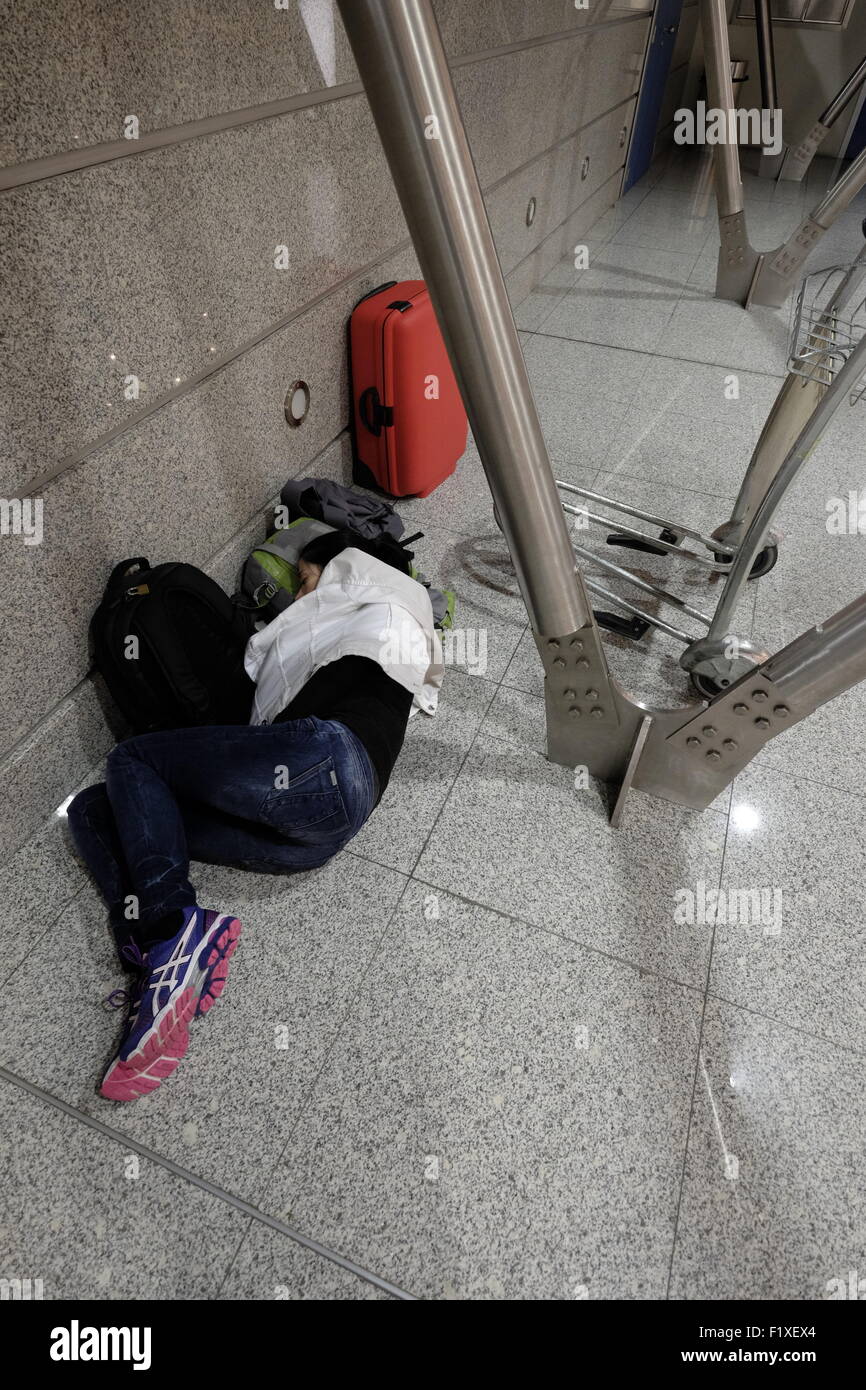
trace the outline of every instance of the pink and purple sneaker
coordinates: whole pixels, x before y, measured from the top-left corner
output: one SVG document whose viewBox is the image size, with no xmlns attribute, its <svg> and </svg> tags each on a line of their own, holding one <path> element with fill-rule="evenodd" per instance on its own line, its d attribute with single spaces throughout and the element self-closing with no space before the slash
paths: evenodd
<svg viewBox="0 0 866 1390">
<path fill-rule="evenodd" d="M 189 1046 L 188 1024 L 207 1013 L 226 987 L 230 959 L 239 943 L 241 924 L 235 917 L 194 906 L 184 911 L 183 925 L 175 936 L 151 946 L 144 956 L 136 955 L 141 974 L 130 992 L 117 991 L 109 998 L 130 1004 L 130 1010 L 118 1050 L 103 1079 L 99 1092 L 108 1099 L 129 1102 L 157 1088 L 178 1066 Z"/>
</svg>

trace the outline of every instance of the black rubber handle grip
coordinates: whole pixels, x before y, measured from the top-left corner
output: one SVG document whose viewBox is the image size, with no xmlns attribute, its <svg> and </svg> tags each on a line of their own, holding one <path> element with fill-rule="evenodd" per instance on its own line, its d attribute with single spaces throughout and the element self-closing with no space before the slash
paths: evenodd
<svg viewBox="0 0 866 1390">
<path fill-rule="evenodd" d="M 356 303 L 354 307 L 355 309 L 368 299 L 386 290 L 393 288 L 399 282 L 393 281 L 389 281 L 382 284 L 371 290 L 361 297 Z"/>
<path fill-rule="evenodd" d="M 635 616 L 628 618 L 603 610 L 594 610 L 595 619 L 599 626 L 611 632 L 634 641 L 639 641 L 651 627 L 650 623 Z"/>
<path fill-rule="evenodd" d="M 606 544 L 613 546 L 618 546 L 649 554 L 664 556 L 669 553 L 647 541 L 622 535 L 613 534 L 606 537 Z"/>
<path fill-rule="evenodd" d="M 377 436 L 381 434 L 382 427 L 383 411 L 377 388 L 373 386 L 366 389 L 362 394 L 359 400 L 359 412 L 362 422 L 373 435 Z"/>
</svg>

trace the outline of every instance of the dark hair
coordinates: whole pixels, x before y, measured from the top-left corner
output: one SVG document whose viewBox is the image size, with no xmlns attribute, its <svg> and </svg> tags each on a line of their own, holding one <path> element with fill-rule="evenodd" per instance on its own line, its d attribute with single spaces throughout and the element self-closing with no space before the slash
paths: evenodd
<svg viewBox="0 0 866 1390">
<path fill-rule="evenodd" d="M 408 551 L 398 542 L 388 535 L 376 540 L 370 540 L 346 527 L 318 537 L 309 542 L 300 554 L 300 560 L 323 567 L 348 547 L 355 548 L 390 565 L 405 574 L 410 573 L 413 552 Z"/>
</svg>

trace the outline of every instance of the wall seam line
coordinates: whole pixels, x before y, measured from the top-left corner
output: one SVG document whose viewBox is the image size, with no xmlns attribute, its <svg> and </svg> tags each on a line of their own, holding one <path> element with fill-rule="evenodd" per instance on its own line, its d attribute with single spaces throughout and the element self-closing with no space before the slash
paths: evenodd
<svg viewBox="0 0 866 1390">
<path fill-rule="evenodd" d="M 0 169 L 0 193 L 8 193 L 20 188 L 103 164 L 144 155 L 155 151 L 313 107 L 351 98 L 364 93 L 360 80 L 239 109 L 234 112 L 222 113 L 149 132 L 134 141 L 122 139 L 39 157 Z M 599 23 L 456 57 L 448 61 L 452 70 L 486 62 L 498 57 L 529 50 L 651 18 L 651 11 L 647 10 Z"/>
<path fill-rule="evenodd" d="M 37 495 L 42 489 L 123 435 L 149 420 L 150 416 L 188 395 L 219 373 L 301 318 L 357 279 L 361 279 L 387 260 L 404 252 L 412 243 L 408 235 L 376 257 L 353 271 L 283 317 L 273 322 L 256 335 L 218 357 L 169 391 L 165 391 L 146 406 L 115 424 L 107 431 L 69 453 L 24 485 L 20 494 L 22 499 Z M 485 195 L 497 192 L 507 182 L 565 145 L 634 99 L 635 93 L 631 91 L 627 96 L 547 147 L 488 184 Z M 517 264 L 521 264 L 533 252 L 528 252 Z M 515 266 L 505 274 L 514 274 Z"/>
<path fill-rule="evenodd" d="M 332 285 L 320 294 L 269 325 L 262 331 L 207 364 L 178 385 L 164 392 L 143 408 L 112 426 L 105 432 L 59 459 L 54 465 L 24 485 L 20 493 L 22 499 L 36 495 L 59 477 L 113 442 L 122 435 L 142 424 L 154 414 L 190 394 L 206 381 L 264 343 L 271 337 L 287 328 L 354 281 L 362 278 L 384 262 L 403 252 L 412 245 L 410 237 L 406 237 Z M 491 183 L 484 191 L 485 195 L 492 194 L 509 181 L 583 133 L 635 98 L 632 92 L 615 105 L 592 119 Z"/>
</svg>

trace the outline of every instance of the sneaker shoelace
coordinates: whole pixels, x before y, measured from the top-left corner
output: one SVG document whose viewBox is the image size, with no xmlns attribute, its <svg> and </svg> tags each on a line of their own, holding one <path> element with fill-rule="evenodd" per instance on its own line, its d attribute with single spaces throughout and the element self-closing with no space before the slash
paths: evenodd
<svg viewBox="0 0 866 1390">
<path fill-rule="evenodd" d="M 146 958 L 135 943 L 129 941 L 121 948 L 121 953 L 133 966 L 136 972 L 135 981 L 127 988 L 117 988 L 104 997 L 103 1002 L 112 1009 L 129 1008 L 127 1026 L 131 1026 L 137 1017 L 147 976 Z"/>
</svg>

